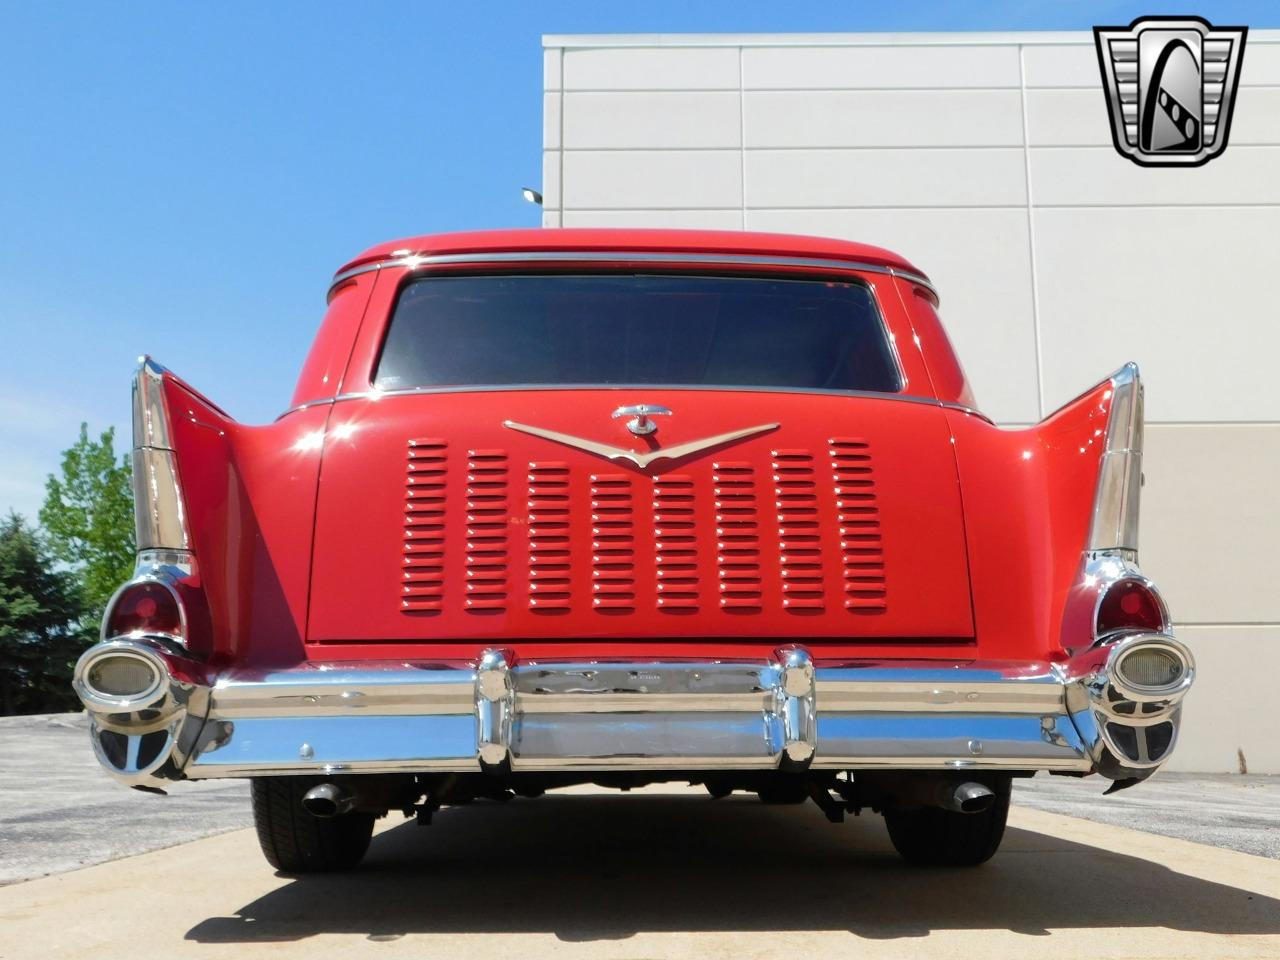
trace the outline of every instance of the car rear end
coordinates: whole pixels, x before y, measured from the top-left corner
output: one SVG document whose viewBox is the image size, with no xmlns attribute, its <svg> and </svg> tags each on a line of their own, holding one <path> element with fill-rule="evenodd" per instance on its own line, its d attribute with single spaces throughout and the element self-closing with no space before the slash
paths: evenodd
<svg viewBox="0 0 1280 960">
<path fill-rule="evenodd" d="M 900 850 L 927 836 L 934 852 L 956 842 L 947 816 L 1003 818 L 1011 775 L 1101 773 L 1122 785 L 1145 778 L 1169 756 L 1193 666 L 1154 588 L 1135 566 L 1141 454 L 1141 382 L 1126 367 L 1033 429 L 1002 432 L 977 413 L 936 317 L 937 294 L 911 265 L 877 249 L 743 235 L 545 231 L 499 238 L 448 238 L 373 254 L 340 274 L 291 410 L 269 427 L 242 427 L 167 371 L 145 362 L 134 386 L 140 567 L 108 611 L 103 642 L 83 657 L 76 675 L 101 762 L 124 782 L 153 789 L 174 778 L 253 777 L 266 805 L 285 795 L 332 819 L 416 808 L 587 781 L 621 786 L 675 778 L 778 800 L 814 799 L 834 818 L 863 805 L 886 812 Z M 955 863 L 986 859 L 967 846 Z"/>
</svg>

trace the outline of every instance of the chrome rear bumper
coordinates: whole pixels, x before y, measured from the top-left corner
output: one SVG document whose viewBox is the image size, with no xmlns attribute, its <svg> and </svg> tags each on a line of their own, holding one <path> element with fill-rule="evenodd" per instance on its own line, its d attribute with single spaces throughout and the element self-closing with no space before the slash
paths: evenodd
<svg viewBox="0 0 1280 960">
<path fill-rule="evenodd" d="M 761 661 L 517 663 L 504 650 L 488 650 L 477 664 L 449 665 L 408 662 L 309 663 L 285 670 L 235 670 L 204 681 L 199 666 L 162 642 L 139 637 L 109 641 L 86 652 L 77 668 L 77 689 L 90 712 L 98 757 L 111 773 L 131 785 L 155 786 L 169 779 L 329 773 L 792 769 L 965 769 L 1100 772 L 1114 779 L 1143 778 L 1167 758 L 1176 736 L 1180 702 L 1195 669 L 1189 653 L 1176 639 L 1141 634 L 1091 651 L 1066 664 L 898 662 L 816 666 L 804 647 L 782 647 L 772 659 Z M 97 658 L 124 651 L 149 658 L 164 678 L 145 703 L 107 702 L 86 689 L 84 678 Z M 1113 666 L 1123 652 L 1141 644 L 1160 644 L 1183 658 L 1185 670 L 1177 688 L 1148 694 L 1119 694 Z M 1117 724 L 1143 733 L 1116 735 Z M 1129 712 L 1130 696 L 1147 696 Z M 1158 736 L 1145 733 L 1165 723 Z"/>
</svg>

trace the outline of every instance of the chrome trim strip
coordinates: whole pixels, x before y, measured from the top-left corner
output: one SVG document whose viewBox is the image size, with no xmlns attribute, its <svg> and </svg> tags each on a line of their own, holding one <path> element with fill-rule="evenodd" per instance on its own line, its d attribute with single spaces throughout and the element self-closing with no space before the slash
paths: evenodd
<svg viewBox="0 0 1280 960">
<path fill-rule="evenodd" d="M 729 385 L 647 384 L 479 384 L 473 385 L 422 387 L 380 391 L 374 390 L 346 393 L 330 398 L 317 399 L 289 408 L 277 416 L 277 420 L 296 412 L 316 406 L 348 401 L 402 396 L 486 392 L 606 390 L 623 393 L 647 390 L 734 392 L 795 394 L 872 399 L 913 403 L 953 410 L 975 416 L 987 422 L 993 422 L 985 414 L 971 407 L 934 398 L 898 393 L 884 393 L 869 391 Z"/>
<path fill-rule="evenodd" d="M 909 714 L 833 714 L 823 710 L 818 717 L 819 756 L 813 765 L 830 769 L 880 769 L 898 767 L 917 769 L 1018 769 L 1087 771 L 1090 766 L 1086 747 L 1069 716 L 1055 712 L 1042 715 L 967 714 L 962 717 L 920 717 Z"/>
<path fill-rule="evenodd" d="M 171 432 L 168 413 L 163 394 L 163 375 L 168 372 L 148 356 L 142 356 L 133 381 L 133 440 L 132 459 L 136 544 L 137 551 L 162 550 L 189 551 L 190 543 L 177 470 L 176 457 L 171 444 Z"/>
<path fill-rule="evenodd" d="M 1039 715 L 1063 712 L 1063 694 L 1058 682 L 1017 681 L 962 682 L 926 683 L 912 681 L 886 682 L 823 681 L 818 685 L 823 710 L 851 713 L 911 712 L 924 713 L 963 713 L 1025 715 Z"/>
<path fill-rule="evenodd" d="M 585 696 L 576 693 L 562 694 L 543 694 L 521 698 L 520 708 L 522 715 L 543 714 L 616 714 L 664 711 L 683 713 L 759 712 L 771 709 L 774 704 L 773 692 L 756 691 L 751 693 L 659 693 L 611 692 Z"/>
<path fill-rule="evenodd" d="M 378 773 L 441 770 L 477 772 L 475 718 L 469 710 L 466 714 L 449 715 L 336 717 L 332 716 L 256 717 L 230 723 L 211 718 L 198 755 L 188 763 L 186 778 L 197 779 L 282 774 L 356 772 Z"/>
<path fill-rule="evenodd" d="M 1143 429 L 1143 389 L 1137 364 L 1129 362 L 1112 376 L 1111 408 L 1099 470 L 1087 550 L 1091 552 L 1113 551 L 1133 562 L 1137 561 L 1139 515 L 1142 478 Z"/>
<path fill-rule="evenodd" d="M 176 457 L 172 450 L 145 448 L 132 450 L 132 474 L 135 512 L 136 542 L 139 550 L 189 550 L 189 539 L 177 472 Z"/>
<path fill-rule="evenodd" d="M 923 286 L 939 296 L 928 277 L 889 266 L 851 260 L 743 254 L 702 254 L 675 252 L 621 251 L 525 251 L 460 254 L 410 255 L 373 261 L 335 274 L 329 288 L 330 293 L 339 284 L 355 276 L 385 268 L 400 268 L 413 269 L 432 266 L 466 264 L 565 262 L 613 263 L 697 264 L 747 266 L 782 266 L 869 272 L 898 277 Z"/>
<path fill-rule="evenodd" d="M 647 453 L 639 453 L 598 442 L 555 431 L 504 420 L 501 425 L 512 430 L 572 447 L 614 461 L 627 461 L 642 469 L 660 460 L 675 460 L 726 444 L 778 428 L 780 423 L 770 423 L 749 427 L 663 448 L 655 449 Z"/>
<path fill-rule="evenodd" d="M 142 447 L 172 450 L 167 412 L 163 395 L 163 374 L 168 371 L 145 354 L 138 359 L 138 365 L 133 382 L 132 402 L 133 414 L 133 441 L 136 448 Z"/>
</svg>

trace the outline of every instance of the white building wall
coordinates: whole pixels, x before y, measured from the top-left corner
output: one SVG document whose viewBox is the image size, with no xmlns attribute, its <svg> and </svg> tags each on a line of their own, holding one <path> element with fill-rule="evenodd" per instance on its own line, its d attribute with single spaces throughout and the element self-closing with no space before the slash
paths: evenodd
<svg viewBox="0 0 1280 960">
<path fill-rule="evenodd" d="M 1280 726 L 1268 703 L 1280 664 L 1280 316 L 1269 282 L 1280 274 L 1280 31 L 1252 31 L 1248 37 L 1229 148 L 1204 168 L 1141 169 L 1113 151 L 1092 36 L 1088 33 L 545 37 L 544 223 L 549 226 L 676 226 L 800 232 L 865 241 L 898 250 L 934 278 L 942 294 L 942 311 L 984 410 L 1004 424 L 1031 424 L 1131 358 L 1140 362 L 1146 381 L 1148 427 L 1142 531 L 1142 567 L 1159 582 L 1201 666 L 1173 769 L 1234 772 L 1242 754 L 1250 771 L 1280 773 Z"/>
</svg>

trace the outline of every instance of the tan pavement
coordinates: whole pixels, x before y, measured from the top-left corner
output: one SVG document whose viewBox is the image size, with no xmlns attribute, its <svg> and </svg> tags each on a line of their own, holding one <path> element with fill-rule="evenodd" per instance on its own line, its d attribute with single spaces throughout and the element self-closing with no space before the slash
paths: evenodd
<svg viewBox="0 0 1280 960">
<path fill-rule="evenodd" d="M 713 802 L 699 791 L 653 788 L 628 795 L 583 790 L 527 801 L 449 809 L 426 830 L 393 815 L 376 837 L 365 867 L 353 874 L 296 880 L 275 875 L 261 857 L 252 831 L 238 831 L 90 868 L 0 888 L 0 958 L 271 957 L 577 958 L 847 957 L 1107 958 L 1280 957 L 1280 862 L 1027 809 L 1016 809 L 1002 851 L 982 869 L 949 872 L 912 869 L 896 860 L 878 816 L 830 826 L 813 807 L 766 807 L 747 797 Z"/>
</svg>

